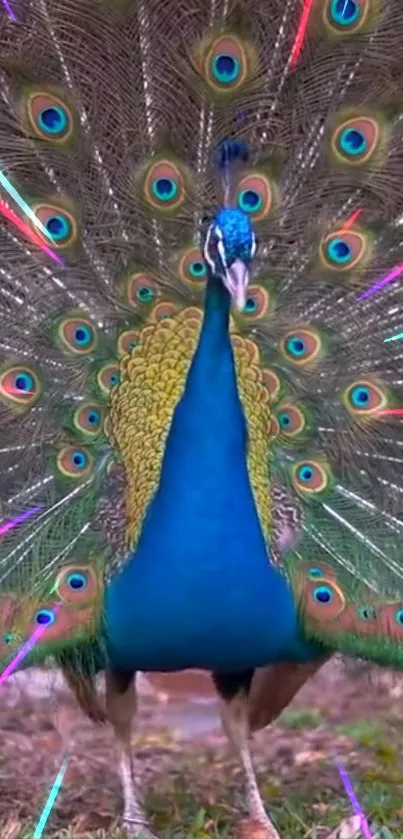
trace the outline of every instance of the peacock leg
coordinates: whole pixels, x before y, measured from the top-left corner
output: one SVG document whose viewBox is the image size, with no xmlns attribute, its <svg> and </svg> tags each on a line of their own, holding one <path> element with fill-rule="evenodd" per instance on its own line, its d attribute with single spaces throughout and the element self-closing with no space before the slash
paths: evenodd
<svg viewBox="0 0 403 839">
<path fill-rule="evenodd" d="M 139 781 L 135 776 L 131 746 L 131 736 L 133 719 L 136 711 L 136 694 L 132 687 L 134 673 L 114 670 L 106 672 L 106 706 L 108 718 L 113 727 L 118 746 L 119 758 L 119 773 L 122 786 L 124 801 L 124 811 L 123 820 L 124 826 L 129 836 L 144 839 L 157 839 L 151 830 L 142 804 Z"/>
<path fill-rule="evenodd" d="M 262 835 L 262 828 L 265 829 L 265 839 L 280 839 L 279 835 L 267 814 L 260 794 L 251 757 L 249 745 L 250 728 L 248 718 L 248 694 L 253 675 L 253 670 L 246 673 L 229 675 L 214 674 L 214 680 L 221 699 L 221 717 L 225 731 L 239 758 L 244 775 L 246 803 L 250 819 L 256 823 L 256 833 L 259 833 L 259 839 Z"/>
</svg>

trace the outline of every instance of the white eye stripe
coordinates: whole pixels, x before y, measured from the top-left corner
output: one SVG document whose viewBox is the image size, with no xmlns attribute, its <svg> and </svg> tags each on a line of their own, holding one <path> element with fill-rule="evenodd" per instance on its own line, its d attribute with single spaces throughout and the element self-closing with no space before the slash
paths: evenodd
<svg viewBox="0 0 403 839">
<path fill-rule="evenodd" d="M 213 272 L 215 268 L 214 261 L 209 254 L 209 247 L 213 230 L 213 224 L 211 224 L 208 230 L 205 242 L 204 249 L 204 256 L 205 260 Z"/>
<path fill-rule="evenodd" d="M 218 242 L 217 245 L 218 251 L 222 262 L 224 267 L 227 268 L 227 263 L 224 244 L 222 237 Z"/>
<path fill-rule="evenodd" d="M 255 255 L 257 250 L 257 244 L 256 237 L 254 232 L 252 232 L 252 238 L 251 253 L 251 257 L 252 259 Z"/>
</svg>

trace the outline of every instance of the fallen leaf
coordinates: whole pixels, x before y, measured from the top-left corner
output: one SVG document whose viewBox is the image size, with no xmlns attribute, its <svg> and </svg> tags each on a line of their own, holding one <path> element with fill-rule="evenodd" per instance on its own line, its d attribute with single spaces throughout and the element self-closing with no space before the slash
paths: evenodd
<svg viewBox="0 0 403 839">
<path fill-rule="evenodd" d="M 329 837 L 329 839 L 361 839 L 362 835 L 361 826 L 361 819 L 359 815 L 354 815 L 354 816 L 344 819 L 338 827 Z"/>
<path fill-rule="evenodd" d="M 22 825 L 20 821 L 12 817 L 8 821 L 3 829 L 2 839 L 17 839 L 21 835 Z"/>
</svg>

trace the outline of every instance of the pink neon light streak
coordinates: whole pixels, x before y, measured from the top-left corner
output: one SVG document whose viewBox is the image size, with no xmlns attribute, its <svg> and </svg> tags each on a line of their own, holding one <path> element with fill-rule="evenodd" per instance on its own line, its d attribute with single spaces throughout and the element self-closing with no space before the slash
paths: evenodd
<svg viewBox="0 0 403 839">
<path fill-rule="evenodd" d="M 356 220 L 362 211 L 361 209 L 357 209 L 351 216 L 342 227 L 341 232 L 343 232 L 347 231 Z"/>
<path fill-rule="evenodd" d="M 388 409 L 382 410 L 375 412 L 377 415 L 403 415 L 403 409 L 401 408 L 399 409 Z"/>
<path fill-rule="evenodd" d="M 46 630 L 49 624 L 45 624 L 37 627 L 12 660 L 7 666 L 0 676 L 0 687 L 13 672 L 24 657 L 29 653 Z M 58 603 L 52 611 L 55 615 L 62 604 Z"/>
<path fill-rule="evenodd" d="M 392 270 L 388 275 L 365 292 L 361 296 L 357 298 L 359 301 L 365 298 L 384 287 L 384 286 L 398 277 L 403 273 L 403 265 L 401 265 Z"/>
<path fill-rule="evenodd" d="M 41 241 L 25 223 L 20 219 L 18 215 L 13 212 L 4 202 L 0 201 L 0 212 L 20 230 L 25 235 L 29 238 L 31 242 L 38 246 L 62 267 L 64 267 L 64 263 L 57 254 L 41 242 Z"/>
<path fill-rule="evenodd" d="M 29 510 L 2 526 L 0 526 L 0 536 L 7 532 L 26 519 L 38 511 L 43 508 L 44 505 L 39 505 Z"/>
<path fill-rule="evenodd" d="M 304 0 L 304 6 L 302 12 L 301 18 L 297 33 L 290 57 L 290 65 L 295 66 L 302 48 L 303 43 L 313 0 Z"/>
<path fill-rule="evenodd" d="M 10 18 L 13 22 L 17 22 L 17 19 L 8 1 L 9 0 L 2 0 L 4 6 Z"/>
</svg>

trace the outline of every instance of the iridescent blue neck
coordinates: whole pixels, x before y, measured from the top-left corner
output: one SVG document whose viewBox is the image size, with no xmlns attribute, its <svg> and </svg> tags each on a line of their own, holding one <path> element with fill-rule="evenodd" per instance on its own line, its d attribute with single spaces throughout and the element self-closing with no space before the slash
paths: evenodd
<svg viewBox="0 0 403 839">
<path fill-rule="evenodd" d="M 230 295 L 220 277 L 212 276 L 209 272 L 206 289 L 203 326 L 200 338 L 200 342 L 206 340 L 206 336 L 214 340 L 214 336 L 222 338 L 224 334 L 228 335 L 229 327 L 229 319 L 231 304 L 231 300 Z"/>
<path fill-rule="evenodd" d="M 203 322 L 198 345 L 190 370 L 182 403 L 187 406 L 194 405 L 209 405 L 213 415 L 220 413 L 222 424 L 225 416 L 227 423 L 231 420 L 231 425 L 238 421 L 244 433 L 244 419 L 239 401 L 232 347 L 229 334 L 229 320 L 231 304 L 231 298 L 221 279 L 210 275 L 207 282 Z M 207 432 L 208 425 L 213 429 L 213 416 L 210 423 L 207 417 L 199 417 L 198 424 L 202 422 Z M 215 432 L 211 431 L 213 438 Z"/>
</svg>

